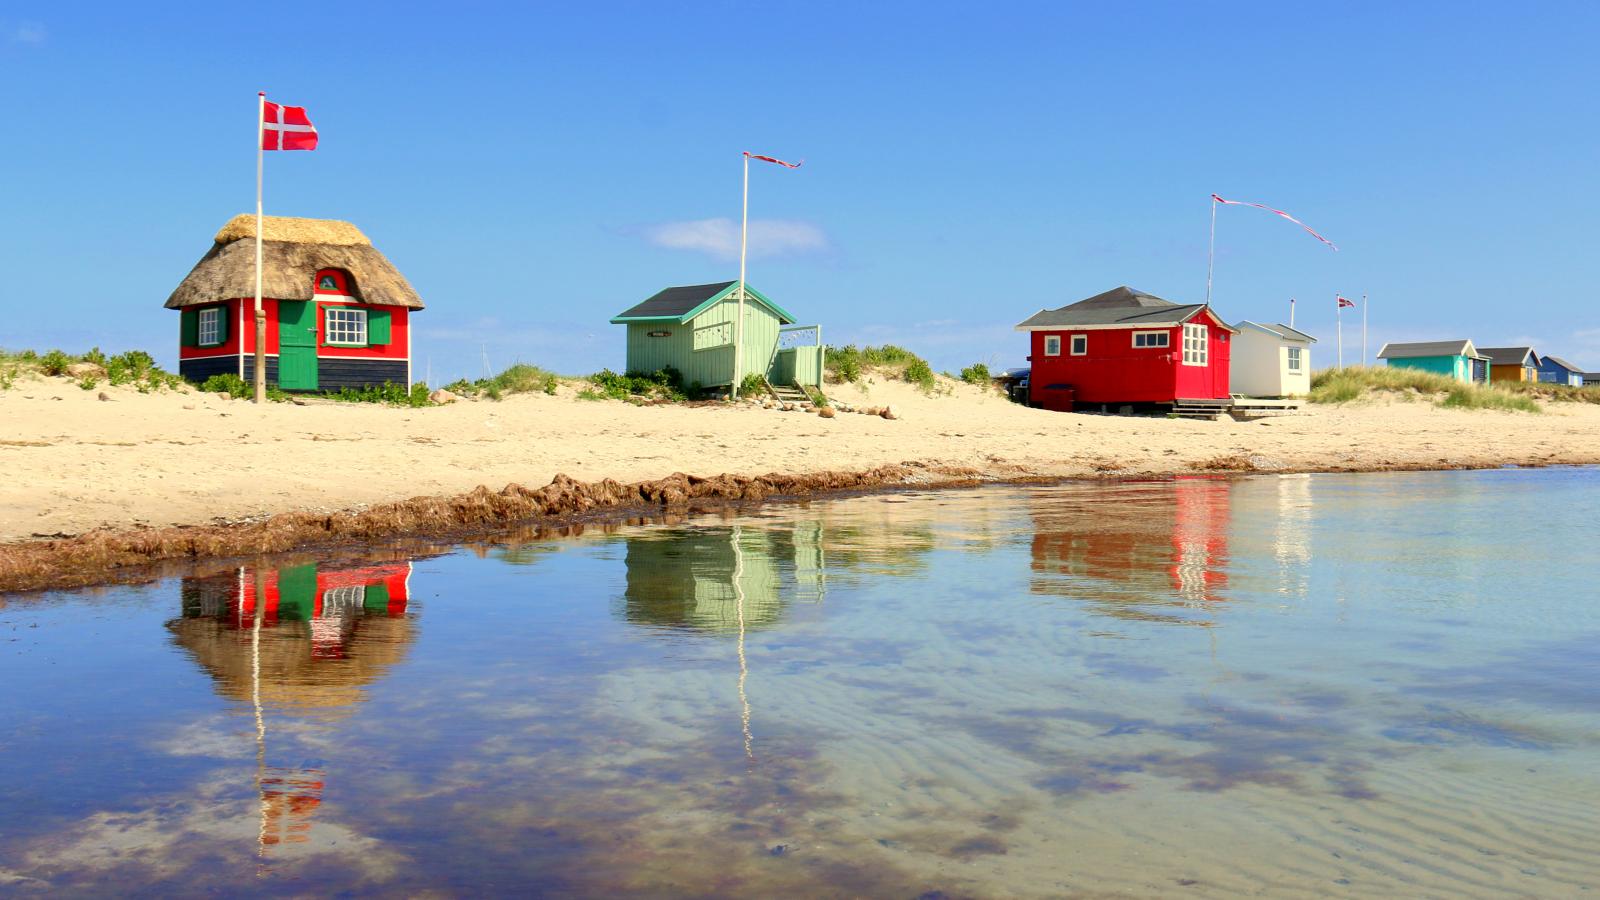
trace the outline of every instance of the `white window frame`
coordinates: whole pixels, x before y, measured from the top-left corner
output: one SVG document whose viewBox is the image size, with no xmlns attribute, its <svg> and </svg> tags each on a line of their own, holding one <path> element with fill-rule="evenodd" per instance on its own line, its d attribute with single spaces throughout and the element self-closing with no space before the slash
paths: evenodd
<svg viewBox="0 0 1600 900">
<path fill-rule="evenodd" d="M 1296 373 L 1303 371 L 1303 356 L 1304 348 L 1292 347 L 1287 348 L 1287 363 L 1288 371 Z"/>
<path fill-rule="evenodd" d="M 1087 354 L 1087 340 L 1088 336 L 1085 334 L 1072 334 L 1069 340 L 1069 351 L 1071 356 L 1083 356 Z"/>
<path fill-rule="evenodd" d="M 1061 335 L 1046 335 L 1044 339 L 1044 352 L 1047 357 L 1057 357 L 1061 355 Z"/>
<path fill-rule="evenodd" d="M 1209 365 L 1209 328 L 1204 324 L 1187 324 L 1183 326 L 1183 339 L 1182 362 L 1185 366 L 1205 367 Z"/>
<path fill-rule="evenodd" d="M 221 317 L 224 312 L 223 307 L 210 307 L 199 310 L 197 326 L 197 345 L 204 347 L 219 346 L 222 342 L 219 338 Z"/>
<path fill-rule="evenodd" d="M 1134 348 L 1142 349 L 1163 348 L 1170 348 L 1170 332 L 1163 330 L 1157 331 L 1136 331 L 1132 333 L 1131 344 Z M 1146 338 L 1145 342 L 1141 343 L 1140 338 Z"/>
<path fill-rule="evenodd" d="M 326 307 L 324 317 L 324 344 L 331 346 L 362 347 L 368 346 L 368 310 L 340 305 Z"/>
</svg>

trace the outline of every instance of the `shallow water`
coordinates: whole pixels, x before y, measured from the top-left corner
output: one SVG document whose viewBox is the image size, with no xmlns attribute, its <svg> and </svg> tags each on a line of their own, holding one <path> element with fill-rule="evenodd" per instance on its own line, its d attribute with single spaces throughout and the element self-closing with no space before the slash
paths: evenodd
<svg viewBox="0 0 1600 900">
<path fill-rule="evenodd" d="M 608 529 L 553 540 L 486 543 L 423 557 L 301 558 L 139 587 L 5 598 L 0 617 L 0 893 L 441 893 L 815 895 L 1567 896 L 1600 893 L 1600 496 L 1600 469 L 1207 479 L 871 496 Z"/>
</svg>

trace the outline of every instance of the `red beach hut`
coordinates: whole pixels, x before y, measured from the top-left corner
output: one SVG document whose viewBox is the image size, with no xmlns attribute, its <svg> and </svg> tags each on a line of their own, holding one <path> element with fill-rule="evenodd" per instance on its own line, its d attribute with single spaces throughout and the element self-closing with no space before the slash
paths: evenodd
<svg viewBox="0 0 1600 900">
<path fill-rule="evenodd" d="M 1054 310 L 1041 310 L 1015 327 L 1031 336 L 1029 400 L 1031 405 L 1065 411 L 1088 408 L 1216 405 L 1229 403 L 1230 336 L 1236 332 L 1206 304 L 1181 305 L 1123 286 Z"/>
</svg>

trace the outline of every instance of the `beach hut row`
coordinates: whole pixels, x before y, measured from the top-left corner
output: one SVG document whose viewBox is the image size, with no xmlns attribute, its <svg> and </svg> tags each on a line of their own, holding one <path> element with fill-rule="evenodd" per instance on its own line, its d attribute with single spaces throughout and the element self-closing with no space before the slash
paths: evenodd
<svg viewBox="0 0 1600 900">
<path fill-rule="evenodd" d="M 1416 369 L 1440 374 L 1461 382 L 1482 384 L 1511 382 L 1546 383 L 1578 387 L 1586 383 L 1586 374 L 1575 365 L 1557 356 L 1538 353 L 1530 346 L 1477 348 L 1470 339 L 1386 344 L 1377 355 L 1389 366 Z"/>
</svg>

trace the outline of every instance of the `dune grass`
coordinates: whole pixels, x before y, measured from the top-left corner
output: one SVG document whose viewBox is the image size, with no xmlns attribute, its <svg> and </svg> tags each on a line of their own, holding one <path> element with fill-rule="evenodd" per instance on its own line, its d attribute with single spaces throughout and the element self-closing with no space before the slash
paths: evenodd
<svg viewBox="0 0 1600 900">
<path fill-rule="evenodd" d="M 918 386 L 929 392 L 936 386 L 935 374 L 925 359 L 910 351 L 895 345 L 858 347 L 853 344 L 840 347 L 828 347 L 825 352 L 825 371 L 836 382 L 857 382 L 868 367 L 884 370 L 891 376 Z"/>
<path fill-rule="evenodd" d="M 444 389 L 460 396 L 472 397 L 481 396 L 497 401 L 507 394 L 540 392 L 554 395 L 560 382 L 556 374 L 535 365 L 518 362 L 492 377 L 470 381 L 463 378 L 444 386 Z"/>
<path fill-rule="evenodd" d="M 131 350 L 110 356 L 96 347 L 82 354 L 69 354 L 56 348 L 41 354 L 33 350 L 11 351 L 0 349 L 0 391 L 14 386 L 17 378 L 27 376 L 66 377 L 68 367 L 81 363 L 88 363 L 100 368 L 78 376 L 73 382 L 88 391 L 99 385 L 102 377 L 113 386 L 130 385 L 142 393 L 167 389 L 178 390 L 185 384 L 180 377 L 161 368 L 150 354 L 141 350 Z"/>
<path fill-rule="evenodd" d="M 1372 394 L 1387 393 L 1398 395 L 1403 399 L 1424 399 L 1446 408 L 1540 413 L 1541 409 L 1532 392 L 1517 390 L 1509 386 L 1465 384 L 1443 375 L 1402 367 L 1349 367 L 1324 370 L 1314 375 L 1308 401 L 1321 404 L 1342 404 L 1362 399 Z"/>
</svg>

